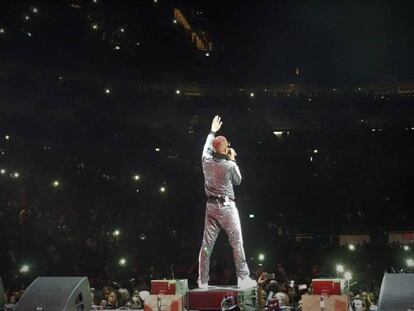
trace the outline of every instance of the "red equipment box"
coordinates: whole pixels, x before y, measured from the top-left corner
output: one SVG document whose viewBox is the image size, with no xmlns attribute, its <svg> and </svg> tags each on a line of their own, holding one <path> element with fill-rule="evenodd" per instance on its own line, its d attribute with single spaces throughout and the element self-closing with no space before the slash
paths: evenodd
<svg viewBox="0 0 414 311">
<path fill-rule="evenodd" d="M 157 295 L 161 294 L 168 295 L 175 295 L 176 293 L 176 285 L 175 281 L 167 280 L 152 280 L 151 283 L 151 295 Z"/>
<path fill-rule="evenodd" d="M 341 295 L 341 293 L 343 286 L 343 281 L 340 279 L 313 279 L 312 281 L 313 293 L 315 295 Z"/>
<path fill-rule="evenodd" d="M 151 295 L 158 295 L 162 294 L 167 295 L 184 295 L 187 293 L 188 289 L 188 282 L 185 278 L 181 280 L 152 280 L 151 283 Z"/>
<path fill-rule="evenodd" d="M 343 311 L 349 311 L 349 301 L 348 303 L 349 298 L 346 296 L 330 295 L 332 296 L 320 295 L 302 295 L 302 311 L 318 311 L 322 310 Z"/>
<path fill-rule="evenodd" d="M 160 311 L 158 310 L 167 311 L 183 311 L 183 297 L 179 295 L 150 295 L 145 298 L 144 305 L 144 311 Z"/>
</svg>

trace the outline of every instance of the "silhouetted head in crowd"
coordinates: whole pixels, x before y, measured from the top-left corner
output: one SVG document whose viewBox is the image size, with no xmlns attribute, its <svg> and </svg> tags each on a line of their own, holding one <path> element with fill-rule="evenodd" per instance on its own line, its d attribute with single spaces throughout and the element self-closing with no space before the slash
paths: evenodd
<svg viewBox="0 0 414 311">
<path fill-rule="evenodd" d="M 103 295 L 101 291 L 95 289 L 95 290 L 91 292 L 92 296 L 93 304 L 96 305 L 100 305 L 101 300 L 102 302 L 103 296 Z"/>
<path fill-rule="evenodd" d="M 104 286 L 102 292 L 103 290 L 103 295 L 105 300 L 108 301 L 109 295 L 113 290 L 112 288 L 108 286 Z"/>
<path fill-rule="evenodd" d="M 119 302 L 121 306 L 123 306 L 127 303 L 128 303 L 130 299 L 130 295 L 128 290 L 125 288 L 121 288 L 118 290 L 119 296 Z"/>
<path fill-rule="evenodd" d="M 108 300 L 108 305 L 112 308 L 117 308 L 119 305 L 119 293 L 116 291 L 112 291 L 109 293 Z"/>
</svg>

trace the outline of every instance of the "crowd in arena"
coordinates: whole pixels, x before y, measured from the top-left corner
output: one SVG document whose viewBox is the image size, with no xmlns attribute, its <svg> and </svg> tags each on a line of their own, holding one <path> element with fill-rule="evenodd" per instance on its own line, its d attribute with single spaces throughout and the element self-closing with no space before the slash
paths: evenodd
<svg viewBox="0 0 414 311">
<path fill-rule="evenodd" d="M 151 279 L 189 279 L 190 287 L 194 287 L 198 276 L 198 253 L 201 243 L 205 206 L 201 153 L 213 115 L 220 114 L 224 122 L 222 132 L 235 148 L 243 180 L 236 193 L 248 263 L 253 277 L 258 280 L 264 272 L 275 273 L 275 279 L 261 283 L 266 292 L 273 285 L 282 304 L 299 307 L 302 293 L 312 293 L 311 280 L 320 277 L 344 277 L 336 268 L 339 263 L 352 273 L 349 293 L 368 310 L 375 310 L 383 273 L 412 270 L 413 243 L 389 243 L 387 234 L 392 231 L 413 231 L 411 203 L 414 195 L 409 185 L 414 173 L 414 127 L 413 92 L 399 93 L 397 87 L 386 90 L 377 85 L 336 86 L 328 83 L 314 88 L 313 80 L 303 81 L 299 71 L 278 83 L 256 81 L 257 74 L 238 75 L 232 52 L 227 49 L 221 59 L 196 51 L 182 37 L 182 32 L 172 20 L 172 6 L 154 1 L 143 1 L 132 10 L 125 6 L 114 12 L 111 1 L 61 1 L 48 7 L 43 0 L 38 8 L 7 1 L 0 3 L 0 58 L 0 262 L 0 274 L 6 290 L 6 303 L 17 303 L 25 289 L 38 276 L 88 276 L 95 305 L 111 309 L 123 307 L 142 309 L 142 292 L 149 291 Z M 222 233 L 212 254 L 210 284 L 236 284 L 232 254 L 225 237 Z M 352 246 L 338 242 L 343 233 L 368 235 L 371 239 Z M 285 73 L 292 69 L 281 66 Z"/>
<path fill-rule="evenodd" d="M 6 104 L 2 110 L 0 231 L 2 239 L 1 275 L 11 303 L 17 300 L 20 292 L 38 275 L 88 275 L 98 306 L 104 300 L 110 306 L 138 303 L 137 292 L 149 290 L 151 279 L 187 278 L 192 286 L 197 278 L 197 256 L 200 243 L 205 200 L 200 160 L 201 152 L 211 117 L 217 111 L 224 116 L 223 130 L 236 148 L 243 177 L 242 185 L 236 190 L 249 264 L 257 280 L 263 271 L 276 272 L 279 288 L 289 296 L 289 304 L 299 304 L 299 285 L 306 284 L 308 291 L 312 278 L 320 276 L 336 276 L 335 265 L 340 262 L 348 265 L 353 274 L 350 290 L 356 294 L 371 293 L 377 298 L 383 272 L 403 270 L 408 254 L 401 244 L 387 245 L 386 232 L 390 230 L 410 230 L 408 201 L 412 195 L 405 184 L 412 171 L 412 128 L 392 115 L 386 122 L 367 121 L 354 125 L 352 120 L 369 119 L 363 116 L 375 107 L 385 110 L 390 103 L 376 96 L 367 101 L 368 95 L 313 96 L 313 108 L 325 112 L 327 120 L 312 120 L 325 126 L 321 128 L 299 127 L 293 115 L 308 112 L 304 96 L 274 96 L 247 98 L 239 95 L 225 98 L 194 97 L 165 92 L 135 92 L 129 89 L 118 96 L 114 90 L 109 94 L 84 82 L 26 78 L 22 75 L 13 74 L 2 81 L 0 95 Z M 223 234 L 213 254 L 211 284 L 233 284 L 235 280 L 231 254 Z M 338 244 L 337 237 L 343 232 L 369 232 L 372 242 L 357 245 L 355 252 Z M 273 125 L 283 111 L 283 105 L 294 107 L 294 112 L 285 115 L 291 123 L 279 136 L 275 134 Z M 349 119 L 342 126 L 326 127 L 337 115 L 336 109 L 340 106 L 349 111 Z M 411 97 L 389 96 L 392 104 L 410 113 L 409 104 Z M 298 234 L 307 233 L 313 239 L 297 240 Z M 125 111 L 130 98 L 138 103 Z M 362 102 L 356 113 L 355 102 Z M 83 90 L 73 86 L 84 84 Z M 220 104 L 210 105 L 215 99 Z M 28 87 L 34 81 L 37 85 Z"/>
</svg>

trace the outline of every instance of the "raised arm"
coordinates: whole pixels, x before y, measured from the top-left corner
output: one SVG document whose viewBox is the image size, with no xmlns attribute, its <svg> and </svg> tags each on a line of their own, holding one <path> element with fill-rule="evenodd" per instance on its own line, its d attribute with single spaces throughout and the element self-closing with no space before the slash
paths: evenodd
<svg viewBox="0 0 414 311">
<path fill-rule="evenodd" d="M 202 160 L 209 157 L 212 157 L 213 153 L 212 142 L 215 136 L 216 132 L 220 129 L 222 124 L 220 116 L 216 115 L 212 121 L 211 130 L 208 136 L 207 137 L 205 144 L 203 148 L 202 156 Z"/>
</svg>

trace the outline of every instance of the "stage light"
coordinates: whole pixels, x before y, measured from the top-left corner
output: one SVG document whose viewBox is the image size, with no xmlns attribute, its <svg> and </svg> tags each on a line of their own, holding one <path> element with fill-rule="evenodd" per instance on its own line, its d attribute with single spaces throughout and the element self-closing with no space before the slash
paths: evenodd
<svg viewBox="0 0 414 311">
<path fill-rule="evenodd" d="M 251 219 L 255 218 L 255 215 L 253 214 L 249 214 L 249 218 Z"/>
<path fill-rule="evenodd" d="M 407 245 L 403 245 L 405 246 L 403 247 L 404 251 L 409 251 L 410 249 L 411 248 Z"/>
<path fill-rule="evenodd" d="M 210 55 L 210 53 L 206 52 L 205 55 L 207 57 L 211 56 Z"/>
<path fill-rule="evenodd" d="M 20 175 L 18 172 L 14 172 L 11 176 L 14 178 L 18 178 Z"/>
<path fill-rule="evenodd" d="M 91 24 L 93 25 L 91 26 L 93 30 L 97 30 L 99 28 L 98 25 L 99 24 L 93 23 L 95 24 Z"/>
<path fill-rule="evenodd" d="M 25 264 L 21 266 L 19 270 L 20 273 L 25 273 L 29 272 L 30 269 L 29 265 Z"/>
<path fill-rule="evenodd" d="M 125 258 L 121 258 L 119 261 L 119 265 L 123 267 L 126 266 L 127 262 Z"/>
<path fill-rule="evenodd" d="M 277 138 L 281 138 L 282 134 L 283 136 L 283 131 L 273 131 L 273 133 Z"/>
<path fill-rule="evenodd" d="M 61 76 L 57 77 L 60 79 L 58 80 L 63 80 L 63 77 Z"/>
<path fill-rule="evenodd" d="M 108 88 L 106 88 L 105 91 L 106 94 L 110 94 L 111 92 L 112 91 Z"/>
<path fill-rule="evenodd" d="M 33 7 L 32 10 L 33 13 L 37 14 L 38 13 L 38 9 L 35 7 Z"/>
<path fill-rule="evenodd" d="M 350 251 L 354 251 L 355 249 L 355 245 L 351 244 L 350 243 L 348 247 Z"/>
<path fill-rule="evenodd" d="M 414 259 L 410 258 L 406 260 L 406 262 L 407 266 L 411 268 L 414 267 Z"/>
<path fill-rule="evenodd" d="M 155 152 L 160 152 L 160 148 L 156 147 L 155 150 Z"/>
<path fill-rule="evenodd" d="M 33 35 L 29 32 L 27 32 L 27 35 L 30 37 Z"/>
<path fill-rule="evenodd" d="M 178 89 L 176 89 L 175 93 L 178 95 L 182 92 Z"/>
<path fill-rule="evenodd" d="M 5 139 L 8 140 L 10 140 L 10 136 L 9 135 L 5 135 Z"/>
<path fill-rule="evenodd" d="M 97 0 L 93 0 L 93 3 L 97 3 L 98 1 Z"/>
<path fill-rule="evenodd" d="M 352 273 L 348 271 L 344 273 L 344 278 L 349 282 L 352 278 Z"/>
<path fill-rule="evenodd" d="M 120 30 L 123 34 L 125 31 L 125 29 L 124 28 L 120 28 Z"/>
<path fill-rule="evenodd" d="M 313 157 L 311 155 L 310 160 L 310 162 L 313 162 Z"/>
<path fill-rule="evenodd" d="M 318 152 L 318 149 L 314 149 L 313 152 L 315 154 L 319 153 Z"/>
<path fill-rule="evenodd" d="M 58 180 L 56 180 L 52 182 L 53 187 L 58 187 L 60 184 Z"/>
<path fill-rule="evenodd" d="M 258 259 L 260 261 L 264 261 L 265 257 L 265 255 L 263 254 L 259 254 Z"/>
<path fill-rule="evenodd" d="M 308 98 L 308 101 L 311 102 L 312 100 L 312 98 Z"/>
<path fill-rule="evenodd" d="M 0 34 L 4 34 L 5 32 L 5 28 L 0 28 Z"/>
<path fill-rule="evenodd" d="M 27 15 L 23 18 L 27 21 L 30 20 L 30 16 Z"/>
<path fill-rule="evenodd" d="M 115 46 L 114 49 L 116 50 L 120 50 L 120 47 L 119 46 Z"/>
<path fill-rule="evenodd" d="M 137 41 L 136 46 L 140 46 L 140 42 L 138 42 Z"/>
<path fill-rule="evenodd" d="M 1 169 L 0 172 L 3 176 L 6 172 L 6 170 L 5 169 Z"/>
<path fill-rule="evenodd" d="M 120 235 L 120 230 L 117 229 L 113 231 L 112 235 L 115 237 L 121 236 Z"/>
<path fill-rule="evenodd" d="M 177 24 L 177 20 L 175 19 L 173 19 L 173 23 L 176 24 Z"/>
<path fill-rule="evenodd" d="M 158 3 L 158 0 L 153 0 L 154 3 Z"/>
<path fill-rule="evenodd" d="M 140 241 L 141 240 L 145 240 L 146 239 L 146 235 L 143 233 L 142 232 L 139 236 Z"/>
<path fill-rule="evenodd" d="M 133 179 L 137 181 L 140 180 L 140 176 L 139 175 L 135 175 L 134 174 Z"/>
<path fill-rule="evenodd" d="M 250 94 L 250 97 L 254 97 L 255 95 L 252 91 Z"/>
<path fill-rule="evenodd" d="M 343 273 L 344 271 L 344 266 L 342 264 L 338 264 L 337 263 L 336 268 L 337 273 Z"/>
<path fill-rule="evenodd" d="M 167 192 L 166 191 L 166 187 L 162 186 L 161 186 L 159 190 L 161 193 Z"/>
</svg>

